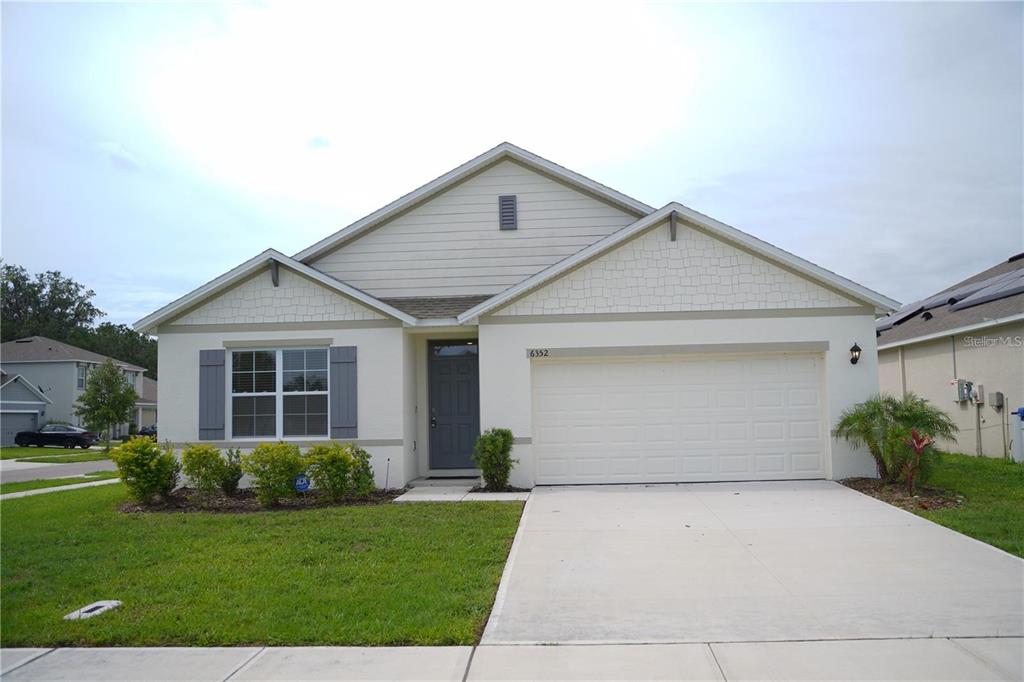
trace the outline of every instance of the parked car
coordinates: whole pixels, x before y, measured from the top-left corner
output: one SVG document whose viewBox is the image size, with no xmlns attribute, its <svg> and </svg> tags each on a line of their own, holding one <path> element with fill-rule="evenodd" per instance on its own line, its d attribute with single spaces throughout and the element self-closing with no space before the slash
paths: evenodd
<svg viewBox="0 0 1024 682">
<path fill-rule="evenodd" d="M 146 436 L 154 438 L 158 437 L 157 436 L 157 424 L 154 423 L 150 426 L 144 427 L 138 431 L 138 435 L 142 436 Z"/>
<path fill-rule="evenodd" d="M 49 424 L 36 431 L 24 431 L 16 433 L 15 442 L 17 446 L 35 446 L 40 447 L 53 445 L 68 448 L 80 447 L 86 449 L 93 445 L 97 439 L 97 434 L 78 427 L 61 424 Z"/>
</svg>

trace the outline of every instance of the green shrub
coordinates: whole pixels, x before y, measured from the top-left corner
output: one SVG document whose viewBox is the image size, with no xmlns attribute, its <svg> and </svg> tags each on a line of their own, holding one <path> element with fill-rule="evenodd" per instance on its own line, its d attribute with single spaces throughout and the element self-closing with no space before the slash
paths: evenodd
<svg viewBox="0 0 1024 682">
<path fill-rule="evenodd" d="M 473 458 L 482 472 L 487 490 L 494 491 L 502 491 L 508 487 L 508 481 L 512 466 L 519 461 L 512 459 L 510 455 L 513 442 L 513 435 L 510 429 L 492 428 L 480 435 L 475 445 Z"/>
<path fill-rule="evenodd" d="M 182 466 L 184 474 L 188 477 L 195 489 L 204 492 L 212 492 L 220 486 L 224 473 L 225 463 L 221 456 L 219 449 L 207 444 L 198 444 L 187 447 L 182 454 Z"/>
<path fill-rule="evenodd" d="M 237 448 L 232 449 L 228 449 L 224 451 L 224 459 L 220 482 L 220 486 L 225 495 L 232 496 L 237 492 L 239 482 L 243 475 L 241 464 L 241 451 Z"/>
<path fill-rule="evenodd" d="M 309 463 L 309 475 L 315 485 L 334 501 L 356 498 L 366 498 L 374 489 L 373 473 L 369 453 L 351 443 L 332 443 L 312 447 L 305 453 Z"/>
<path fill-rule="evenodd" d="M 352 484 L 352 495 L 356 498 L 364 498 L 370 495 L 375 489 L 374 471 L 370 462 L 370 455 L 366 450 L 353 444 L 346 444 L 352 453 L 353 463 L 351 472 Z"/>
<path fill-rule="evenodd" d="M 117 466 L 121 480 L 125 483 L 131 496 L 139 502 L 148 503 L 158 495 L 165 498 L 172 492 L 177 485 L 181 466 L 174 455 L 173 449 L 169 447 L 162 449 L 150 439 L 142 437 L 132 439 L 112 450 L 110 456 Z"/>
<path fill-rule="evenodd" d="M 281 498 L 295 495 L 294 478 L 304 472 L 305 462 L 297 445 L 281 442 L 271 444 L 263 443 L 255 447 L 252 452 L 241 456 L 241 469 L 253 478 L 253 485 L 258 501 L 264 506 L 275 506 Z"/>
</svg>

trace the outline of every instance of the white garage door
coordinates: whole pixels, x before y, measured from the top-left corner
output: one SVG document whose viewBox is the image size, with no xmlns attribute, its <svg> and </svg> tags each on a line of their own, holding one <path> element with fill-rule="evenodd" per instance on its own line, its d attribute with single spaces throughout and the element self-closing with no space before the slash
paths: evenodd
<svg viewBox="0 0 1024 682">
<path fill-rule="evenodd" d="M 533 444 L 537 484 L 713 481 L 824 478 L 828 435 L 823 417 L 823 357 L 819 354 L 763 354 L 759 355 L 671 356 L 534 361 L 532 368 L 533 396 Z"/>
</svg>

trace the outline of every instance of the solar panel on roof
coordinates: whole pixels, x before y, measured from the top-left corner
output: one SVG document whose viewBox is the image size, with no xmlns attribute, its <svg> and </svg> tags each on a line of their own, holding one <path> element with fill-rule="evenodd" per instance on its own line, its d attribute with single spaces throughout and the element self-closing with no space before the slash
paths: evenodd
<svg viewBox="0 0 1024 682">
<path fill-rule="evenodd" d="M 951 310 L 961 310 L 985 303 L 1010 297 L 1024 292 L 1024 271 L 1016 271 L 1008 274 L 1015 275 L 1011 278 L 1003 278 L 953 304 Z"/>
</svg>

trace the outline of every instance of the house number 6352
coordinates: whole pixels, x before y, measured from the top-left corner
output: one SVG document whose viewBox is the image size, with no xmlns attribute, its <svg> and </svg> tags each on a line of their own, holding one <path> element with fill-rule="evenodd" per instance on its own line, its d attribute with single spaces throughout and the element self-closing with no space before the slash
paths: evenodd
<svg viewBox="0 0 1024 682">
<path fill-rule="evenodd" d="M 549 349 L 542 348 L 540 349 L 528 349 L 528 357 L 530 358 L 549 357 Z"/>
</svg>

